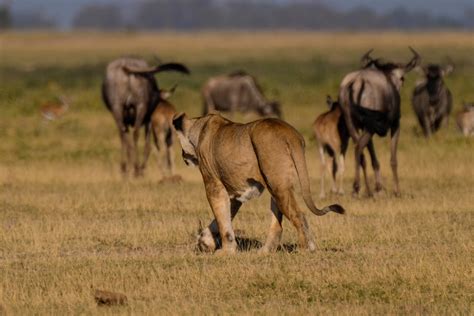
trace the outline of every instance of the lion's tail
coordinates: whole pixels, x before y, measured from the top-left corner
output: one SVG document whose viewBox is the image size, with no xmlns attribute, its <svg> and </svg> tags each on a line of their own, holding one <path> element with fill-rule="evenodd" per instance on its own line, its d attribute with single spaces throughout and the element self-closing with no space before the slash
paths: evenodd
<svg viewBox="0 0 474 316">
<path fill-rule="evenodd" d="M 304 141 L 302 146 L 297 146 L 297 148 L 290 148 L 291 156 L 296 169 L 300 184 L 302 193 L 303 199 L 305 203 L 312 213 L 318 216 L 322 216 L 331 211 L 341 214 L 345 214 L 345 210 L 340 204 L 335 204 L 327 206 L 322 209 L 318 209 L 315 204 L 312 198 L 310 188 L 310 183 L 305 159 L 304 154 Z"/>
</svg>

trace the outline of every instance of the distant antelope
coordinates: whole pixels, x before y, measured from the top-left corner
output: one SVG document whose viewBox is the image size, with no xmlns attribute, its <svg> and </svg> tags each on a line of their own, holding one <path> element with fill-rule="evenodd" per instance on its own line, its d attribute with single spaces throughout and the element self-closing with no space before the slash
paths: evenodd
<svg viewBox="0 0 474 316">
<path fill-rule="evenodd" d="M 360 189 L 360 169 L 362 165 L 368 196 L 372 195 L 368 181 L 363 154 L 364 147 L 368 147 L 376 177 L 376 192 L 382 189 L 380 170 L 374 147 L 371 141 L 373 135 L 385 136 L 390 129 L 391 135 L 391 164 L 395 188 L 394 191 L 396 196 L 400 196 L 397 163 L 397 149 L 400 132 L 400 91 L 404 81 L 404 75 L 420 63 L 421 59 L 416 51 L 410 48 L 414 56 L 407 64 L 383 62 L 379 59 L 372 59 L 369 52 L 363 56 L 362 61 L 366 64 L 363 69 L 349 73 L 343 79 L 340 86 L 339 99 L 348 131 L 355 144 L 355 178 L 353 188 L 354 194 L 358 194 Z M 357 133 L 359 129 L 363 134 Z"/>
<path fill-rule="evenodd" d="M 151 117 L 151 128 L 156 148 L 160 157 L 159 160 L 159 166 L 164 176 L 173 176 L 174 172 L 174 157 L 172 147 L 174 140 L 174 136 L 172 122 L 173 117 L 176 113 L 176 110 L 173 104 L 168 101 L 168 100 L 173 94 L 176 88 L 176 85 L 169 90 L 160 90 L 160 100 Z M 150 142 L 146 142 L 146 144 L 143 164 L 145 165 L 149 157 L 150 151 Z M 166 167 L 162 168 L 164 164 Z"/>
<path fill-rule="evenodd" d="M 60 102 L 49 102 L 42 104 L 40 108 L 40 112 L 43 117 L 45 121 L 52 121 L 58 119 L 64 115 L 68 110 L 70 106 L 70 102 L 69 101 L 66 97 L 62 96 L 58 98 Z"/>
<path fill-rule="evenodd" d="M 326 102 L 330 109 L 330 110 L 318 116 L 318 117 L 313 124 L 313 130 L 319 146 L 319 152 L 321 163 L 321 186 L 320 197 L 325 198 L 324 178 L 327 169 L 325 152 L 329 157 L 332 162 L 331 177 L 332 181 L 331 192 L 333 193 L 344 194 L 343 185 L 343 176 L 345 168 L 344 164 L 345 154 L 348 146 L 349 136 L 339 103 L 335 100 L 334 102 L 328 94 Z M 339 188 L 336 187 L 338 182 Z"/>
<path fill-rule="evenodd" d="M 105 105 L 112 114 L 117 125 L 122 145 L 121 168 L 123 174 L 127 175 L 129 168 L 133 167 L 135 176 L 142 175 L 145 167 L 144 163 L 140 165 L 138 154 L 138 143 L 141 126 L 145 126 L 145 136 L 146 142 L 150 142 L 151 117 L 156 107 L 160 101 L 160 90 L 154 76 L 157 73 L 165 71 L 174 71 L 189 74 L 188 67 L 178 63 L 168 63 L 155 66 L 149 66 L 145 60 L 137 58 L 127 57 L 123 57 L 115 60 L 109 63 L 107 67 L 104 81 L 102 85 L 102 94 Z M 130 141 L 128 135 L 129 127 L 133 127 L 133 141 Z M 150 147 L 146 143 L 145 148 Z"/>
<path fill-rule="evenodd" d="M 447 125 L 452 107 L 452 95 L 449 89 L 445 84 L 443 78 L 454 70 L 454 65 L 450 62 L 447 66 L 442 66 L 435 64 L 429 64 L 421 67 L 424 77 L 422 81 L 417 84 L 413 92 L 412 99 L 412 104 L 414 111 L 423 130 L 424 135 L 428 138 L 435 132 L 444 125 Z"/>
<path fill-rule="evenodd" d="M 456 119 L 457 124 L 464 136 L 474 136 L 474 103 L 464 103 L 463 109 L 457 114 Z"/>
</svg>

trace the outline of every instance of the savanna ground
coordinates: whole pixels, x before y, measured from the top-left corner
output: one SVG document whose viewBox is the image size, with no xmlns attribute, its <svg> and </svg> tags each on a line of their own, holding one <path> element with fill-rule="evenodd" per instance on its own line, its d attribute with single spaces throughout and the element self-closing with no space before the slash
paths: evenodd
<svg viewBox="0 0 474 316">
<path fill-rule="evenodd" d="M 402 131 L 399 149 L 399 164 L 402 198 L 393 197 L 387 138 L 375 140 L 387 191 L 371 199 L 350 197 L 353 174 L 353 150 L 349 147 L 345 183 L 346 196 L 319 200 L 319 161 L 310 126 L 317 115 L 326 109 L 325 96 L 329 93 L 335 96 L 343 74 L 359 66 L 359 57 L 370 48 L 375 48 L 374 56 L 406 62 L 411 56 L 406 46 L 414 46 L 426 61 L 439 61 L 448 56 L 457 63 L 455 71 L 446 81 L 454 95 L 454 112 L 458 111 L 462 100 L 474 100 L 474 44 L 471 33 L 394 33 L 374 34 L 317 33 L 133 34 L 8 33 L 0 35 L 0 308 L 12 314 L 114 313 L 225 314 L 309 313 L 366 314 L 473 314 L 473 276 L 474 140 L 463 138 L 453 122 L 427 142 L 421 136 L 408 100 L 418 74 L 410 72 L 402 93 Z M 198 218 L 206 222 L 212 218 L 198 170 L 185 167 L 176 148 L 177 171 L 185 182 L 161 184 L 155 152 L 143 179 L 123 181 L 119 172 L 119 139 L 112 118 L 101 102 L 99 88 L 106 62 L 112 58 L 127 54 L 142 55 L 152 62 L 154 53 L 164 61 L 181 61 L 193 70 L 189 77 L 168 73 L 158 74 L 162 88 L 180 83 L 172 101 L 178 108 L 193 116 L 201 112 L 200 87 L 208 76 L 244 68 L 258 77 L 268 96 L 282 101 L 284 118 L 305 135 L 313 195 L 319 205 L 340 202 L 349 212 L 344 216 L 332 214 L 317 218 L 303 207 L 317 240 L 318 250 L 314 253 L 281 251 L 271 255 L 260 255 L 254 246 L 231 257 L 197 254 L 194 249 Z M 264 241 L 270 221 L 269 198 L 268 193 L 245 205 L 235 220 L 234 227 L 246 238 Z M 44 125 L 38 112 L 39 104 L 63 94 L 74 100 L 70 111 L 60 120 Z M 128 295 L 128 305 L 121 307 L 96 307 L 90 288 L 118 291 Z M 283 243 L 290 246 L 296 242 L 295 229 L 285 221 Z"/>
</svg>

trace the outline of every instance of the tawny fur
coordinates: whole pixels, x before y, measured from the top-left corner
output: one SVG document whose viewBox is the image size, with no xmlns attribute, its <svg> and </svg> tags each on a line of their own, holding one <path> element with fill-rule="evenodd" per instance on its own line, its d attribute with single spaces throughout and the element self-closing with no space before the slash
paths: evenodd
<svg viewBox="0 0 474 316">
<path fill-rule="evenodd" d="M 329 95 L 326 100 L 330 110 L 319 115 L 313 124 L 313 131 L 318 144 L 318 148 L 321 164 L 321 180 L 320 197 L 325 198 L 325 174 L 327 169 L 326 153 L 329 160 L 330 172 L 332 181 L 331 190 L 332 193 L 344 194 L 343 185 L 344 163 L 349 137 L 339 103 L 334 102 Z"/>
<path fill-rule="evenodd" d="M 266 187 L 271 194 L 272 224 L 265 244 L 261 250 L 265 252 L 275 250 L 280 242 L 282 230 L 282 215 L 286 216 L 297 229 L 300 247 L 315 251 L 314 241 L 304 215 L 299 208 L 294 195 L 295 185 L 299 182 L 305 204 L 315 215 L 323 215 L 330 211 L 344 213 L 344 209 L 338 205 L 332 205 L 321 210 L 315 206 L 311 196 L 309 179 L 304 154 L 304 139 L 292 126 L 278 119 L 264 119 L 245 124 L 238 124 L 230 121 L 217 114 L 213 114 L 190 120 L 182 113 L 174 118 L 173 123 L 183 150 L 183 158 L 187 164 L 198 165 L 203 179 L 207 197 L 216 219 L 199 235 L 198 246 L 201 250 L 214 251 L 217 247 L 217 238 L 219 233 L 223 252 L 232 253 L 236 251 L 237 245 L 231 222 L 244 202 L 260 195 Z"/>
<path fill-rule="evenodd" d="M 457 114 L 456 118 L 456 122 L 459 128 L 460 129 L 464 136 L 474 136 L 474 103 L 469 103 L 471 104 L 466 103 L 461 111 Z"/>
<path fill-rule="evenodd" d="M 52 121 L 61 118 L 68 110 L 70 106 L 70 102 L 64 97 L 59 97 L 59 102 L 48 102 L 41 105 L 40 109 L 40 113 L 43 117 L 45 121 Z"/>
<path fill-rule="evenodd" d="M 172 148 L 174 141 L 174 136 L 172 124 L 173 117 L 176 113 L 175 107 L 168 100 L 162 99 L 159 103 L 154 112 L 151 119 L 153 138 L 154 136 L 154 142 L 160 156 L 160 166 L 164 176 L 172 176 L 174 173 L 174 157 Z"/>
</svg>

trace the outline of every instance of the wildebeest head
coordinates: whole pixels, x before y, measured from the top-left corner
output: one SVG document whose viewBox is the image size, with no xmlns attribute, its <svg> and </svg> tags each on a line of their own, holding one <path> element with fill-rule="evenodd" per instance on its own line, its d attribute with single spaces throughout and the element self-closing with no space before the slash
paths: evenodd
<svg viewBox="0 0 474 316">
<path fill-rule="evenodd" d="M 423 75 L 425 77 L 427 90 L 430 96 L 430 102 L 435 104 L 438 100 L 439 94 L 443 86 L 443 78 L 454 70 L 454 66 L 450 61 L 446 66 L 442 66 L 438 64 L 427 64 L 420 68 Z"/>
<path fill-rule="evenodd" d="M 474 111 L 474 102 L 469 102 L 471 103 L 465 102 L 463 102 L 463 111 L 465 112 Z"/>
<path fill-rule="evenodd" d="M 425 77 L 427 81 L 441 81 L 443 77 L 451 73 L 454 69 L 454 65 L 450 62 L 450 63 L 444 66 L 442 66 L 438 64 L 428 64 L 422 67 L 421 68 L 422 72 Z"/>
<path fill-rule="evenodd" d="M 373 59 L 370 55 L 373 50 L 372 49 L 362 56 L 361 61 L 363 64 L 363 68 L 365 69 L 369 68 L 376 69 L 383 72 L 387 76 L 399 92 L 404 82 L 404 75 L 409 72 L 418 65 L 421 61 L 421 57 L 413 48 L 409 47 L 413 55 L 412 59 L 407 63 L 399 63 L 387 62 L 380 58 Z"/>
<path fill-rule="evenodd" d="M 276 116 L 279 118 L 281 118 L 281 107 L 279 102 L 277 101 L 272 101 L 268 102 L 262 107 L 258 109 L 258 113 L 263 116 Z"/>
<path fill-rule="evenodd" d="M 164 89 L 160 89 L 160 98 L 164 100 L 166 100 L 170 98 L 174 93 L 177 87 L 177 84 L 174 84 L 171 89 L 168 90 Z"/>
<path fill-rule="evenodd" d="M 330 110 L 332 110 L 336 107 L 339 106 L 339 102 L 337 100 L 333 100 L 331 96 L 329 95 L 327 95 L 326 102 Z"/>
</svg>

